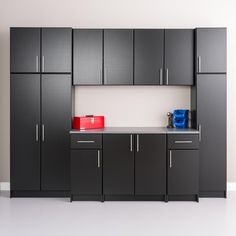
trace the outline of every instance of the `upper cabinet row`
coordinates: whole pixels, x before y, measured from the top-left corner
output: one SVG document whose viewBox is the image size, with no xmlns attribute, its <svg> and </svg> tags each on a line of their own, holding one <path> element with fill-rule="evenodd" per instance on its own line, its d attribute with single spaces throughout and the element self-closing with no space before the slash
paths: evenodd
<svg viewBox="0 0 236 236">
<path fill-rule="evenodd" d="M 195 39 L 193 29 L 107 29 L 74 29 L 72 34 L 72 28 L 11 28 L 11 73 L 72 73 L 72 58 L 73 60 L 73 85 L 80 85 L 171 85 L 194 85 L 194 71 L 198 73 L 226 73 L 226 28 L 198 28 L 195 32 Z"/>
<path fill-rule="evenodd" d="M 74 85 L 133 85 L 192 85 L 194 74 L 194 30 L 190 29 L 139 29 L 135 30 L 125 29 L 109 29 L 105 30 L 93 29 L 75 29 L 73 35 L 73 77 Z"/>
<path fill-rule="evenodd" d="M 10 67 L 11 73 L 72 73 L 72 28 L 11 28 L 10 41 L 11 48 L 10 53 L 10 61 L 11 59 Z"/>
</svg>

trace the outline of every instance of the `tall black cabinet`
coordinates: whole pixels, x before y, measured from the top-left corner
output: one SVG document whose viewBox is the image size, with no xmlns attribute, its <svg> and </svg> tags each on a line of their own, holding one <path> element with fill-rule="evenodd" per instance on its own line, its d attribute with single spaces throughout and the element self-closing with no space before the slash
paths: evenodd
<svg viewBox="0 0 236 236">
<path fill-rule="evenodd" d="M 200 134 L 199 159 L 199 184 L 200 196 L 211 197 L 226 197 L 226 127 L 226 119 L 227 107 L 226 103 L 227 93 L 226 66 L 226 28 L 201 28 L 196 30 L 196 85 L 191 89 L 192 109 L 195 115 L 195 127 L 199 128 Z"/>
<path fill-rule="evenodd" d="M 72 30 L 68 28 L 11 28 L 11 75 L 10 79 L 11 91 L 11 196 L 64 196 L 69 191 L 70 185 L 69 176 L 70 171 L 69 150 L 69 131 L 71 128 L 71 67 Z"/>
</svg>

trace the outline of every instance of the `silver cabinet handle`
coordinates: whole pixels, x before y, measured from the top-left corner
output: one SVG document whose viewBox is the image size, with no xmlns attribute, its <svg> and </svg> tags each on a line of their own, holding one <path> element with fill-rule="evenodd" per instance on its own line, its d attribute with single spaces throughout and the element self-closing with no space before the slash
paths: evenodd
<svg viewBox="0 0 236 236">
<path fill-rule="evenodd" d="M 44 124 L 42 124 L 42 139 L 43 143 L 45 139 L 45 131 Z"/>
<path fill-rule="evenodd" d="M 39 72 L 39 58 L 40 57 L 36 56 L 36 72 Z"/>
<path fill-rule="evenodd" d="M 102 69 L 100 69 L 100 83 L 102 86 Z"/>
<path fill-rule="evenodd" d="M 172 168 L 172 150 L 170 150 L 169 153 L 169 158 L 170 162 L 169 163 L 169 167 Z"/>
<path fill-rule="evenodd" d="M 198 56 L 197 61 L 197 70 L 200 74 L 201 70 L 201 56 Z"/>
<path fill-rule="evenodd" d="M 169 78 L 168 71 L 168 67 L 166 70 L 166 85 L 170 84 L 169 83 Z"/>
<path fill-rule="evenodd" d="M 37 143 L 39 140 L 39 133 L 38 126 L 39 128 L 38 124 L 36 124 L 35 129 L 35 133 L 36 137 L 35 138 Z"/>
<path fill-rule="evenodd" d="M 42 58 L 42 72 L 45 72 L 45 59 L 43 55 Z"/>
<path fill-rule="evenodd" d="M 133 149 L 133 135 L 131 133 L 130 138 L 130 150 L 132 153 Z"/>
<path fill-rule="evenodd" d="M 201 142 L 202 136 L 202 128 L 200 123 L 199 125 L 199 129 L 198 127 L 199 133 L 199 142 Z"/>
<path fill-rule="evenodd" d="M 100 168 L 100 151 L 98 150 L 97 163 L 97 167 Z"/>
<path fill-rule="evenodd" d="M 188 140 L 176 140 L 175 143 L 177 144 L 181 143 L 179 144 L 184 143 L 192 143 L 194 141 Z"/>
<path fill-rule="evenodd" d="M 159 77 L 160 85 L 163 85 L 163 71 L 161 67 L 159 70 Z"/>
<path fill-rule="evenodd" d="M 78 140 L 77 143 L 95 143 L 95 141 L 91 140 L 85 140 L 87 141 L 82 140 Z"/>
<path fill-rule="evenodd" d="M 104 68 L 104 84 L 108 84 L 108 80 L 107 75 L 108 77 L 107 72 L 107 68 Z"/>
<path fill-rule="evenodd" d="M 137 152 L 139 152 L 139 135 L 137 135 Z"/>
</svg>

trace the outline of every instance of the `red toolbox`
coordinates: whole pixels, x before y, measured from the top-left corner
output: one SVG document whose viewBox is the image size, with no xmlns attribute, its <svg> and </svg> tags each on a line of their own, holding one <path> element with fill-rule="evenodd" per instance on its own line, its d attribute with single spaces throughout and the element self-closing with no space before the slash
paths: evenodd
<svg viewBox="0 0 236 236">
<path fill-rule="evenodd" d="M 78 117 L 74 117 L 73 126 L 74 129 L 99 129 L 104 128 L 104 116 L 99 116 L 87 115 L 89 116 Z"/>
</svg>

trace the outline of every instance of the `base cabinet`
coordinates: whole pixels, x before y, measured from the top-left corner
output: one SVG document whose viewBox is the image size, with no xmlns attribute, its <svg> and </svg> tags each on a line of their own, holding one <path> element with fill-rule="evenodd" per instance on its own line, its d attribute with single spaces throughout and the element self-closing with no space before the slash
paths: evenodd
<svg viewBox="0 0 236 236">
<path fill-rule="evenodd" d="M 133 134 L 108 134 L 103 136 L 103 193 L 106 195 L 134 195 L 134 161 L 133 138 Z"/>
<path fill-rule="evenodd" d="M 102 195 L 102 154 L 101 150 L 72 150 L 71 153 L 71 192 L 72 196 L 75 195 Z"/>
<path fill-rule="evenodd" d="M 169 150 L 168 159 L 168 195 L 185 195 L 194 194 L 198 195 L 199 187 L 198 188 L 199 183 L 198 178 L 199 177 L 198 172 L 199 172 L 198 165 L 199 167 L 198 158 L 198 150 Z"/>
</svg>

